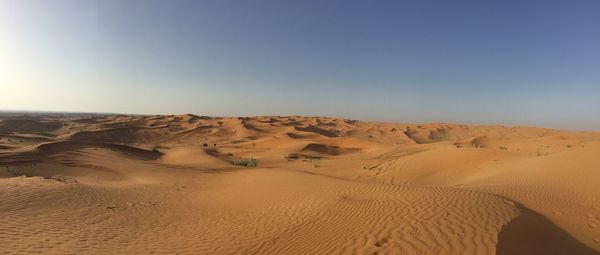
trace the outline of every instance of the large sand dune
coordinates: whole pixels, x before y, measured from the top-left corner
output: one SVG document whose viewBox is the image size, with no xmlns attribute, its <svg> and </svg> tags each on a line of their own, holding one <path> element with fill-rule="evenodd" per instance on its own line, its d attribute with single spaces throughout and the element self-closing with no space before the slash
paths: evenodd
<svg viewBox="0 0 600 255">
<path fill-rule="evenodd" d="M 373 123 L 336 118 L 291 116 L 274 116 L 243 118 L 213 118 L 187 114 L 176 116 L 39 116 L 35 118 L 4 117 L 0 123 L 0 253 L 15 254 L 376 254 L 600 254 L 600 133 L 567 131 L 525 127 L 481 126 L 445 124 L 411 124 Z M 258 168 L 238 166 L 252 158 L 258 160 Z"/>
</svg>

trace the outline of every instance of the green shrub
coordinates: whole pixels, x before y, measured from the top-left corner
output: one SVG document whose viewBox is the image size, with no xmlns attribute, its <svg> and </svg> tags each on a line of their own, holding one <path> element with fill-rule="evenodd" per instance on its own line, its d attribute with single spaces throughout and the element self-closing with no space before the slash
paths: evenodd
<svg viewBox="0 0 600 255">
<path fill-rule="evenodd" d="M 258 160 L 253 158 L 249 158 L 251 159 L 246 159 L 234 160 L 233 163 L 235 165 L 247 167 L 257 167 L 258 163 Z"/>
</svg>

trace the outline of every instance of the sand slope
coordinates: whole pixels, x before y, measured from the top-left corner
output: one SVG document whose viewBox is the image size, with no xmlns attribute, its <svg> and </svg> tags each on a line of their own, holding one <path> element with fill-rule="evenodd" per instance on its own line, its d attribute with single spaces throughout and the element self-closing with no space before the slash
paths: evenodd
<svg viewBox="0 0 600 255">
<path fill-rule="evenodd" d="M 336 118 L 292 116 L 270 116 L 246 118 L 213 118 L 187 114 L 176 116 L 129 116 L 41 117 L 34 120 L 3 120 L 0 126 L 0 253 L 15 254 L 35 253 L 58 254 L 479 254 L 597 254 L 600 249 L 600 206 L 599 171 L 600 134 L 524 127 L 474 126 L 447 124 L 412 124 L 372 123 Z M 232 164 L 250 158 L 258 158 L 258 168 L 247 168 Z"/>
</svg>

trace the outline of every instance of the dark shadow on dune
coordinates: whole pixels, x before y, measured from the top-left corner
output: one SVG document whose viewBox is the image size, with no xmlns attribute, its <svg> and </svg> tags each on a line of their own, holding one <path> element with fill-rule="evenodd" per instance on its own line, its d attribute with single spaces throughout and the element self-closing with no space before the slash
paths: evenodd
<svg viewBox="0 0 600 255">
<path fill-rule="evenodd" d="M 339 137 L 339 135 L 337 131 L 322 129 L 318 127 L 314 126 L 302 127 L 295 126 L 294 128 L 299 131 L 310 132 L 328 137 Z"/>
<path fill-rule="evenodd" d="M 98 118 L 84 118 L 80 119 L 76 119 L 71 121 L 75 123 L 86 124 L 96 124 L 102 122 L 102 119 Z"/>
<path fill-rule="evenodd" d="M 35 162 L 56 154 L 68 151 L 74 151 L 86 148 L 106 148 L 137 159 L 144 160 L 155 160 L 161 157 L 163 153 L 153 150 L 148 150 L 127 145 L 104 143 L 98 143 L 75 141 L 59 141 L 57 142 L 51 142 L 38 145 L 35 150 L 13 153 L 0 154 L 0 165 L 7 164 Z"/>
<path fill-rule="evenodd" d="M 104 130 L 88 131 L 82 131 L 75 133 L 71 136 L 70 140 L 84 142 L 109 143 L 133 143 L 148 142 L 157 143 L 168 139 L 171 137 L 168 133 L 168 126 L 152 127 L 128 127 L 113 128 Z"/>
<path fill-rule="evenodd" d="M 298 121 L 290 121 L 286 122 L 280 122 L 279 125 L 282 126 L 299 126 L 303 125 L 303 123 Z"/>
<path fill-rule="evenodd" d="M 70 151 L 77 150 L 85 148 L 103 148 L 110 149 L 114 151 L 128 155 L 137 159 L 146 160 L 153 160 L 157 159 L 163 155 L 162 153 L 158 151 L 148 150 L 136 147 L 125 145 L 120 144 L 102 143 L 95 143 L 75 141 L 61 141 L 55 142 L 42 144 L 37 147 L 37 153 L 38 153 L 44 156 L 50 155 L 58 153 L 65 151 Z"/>
<path fill-rule="evenodd" d="M 289 132 L 285 134 L 289 135 L 287 136 L 293 139 L 310 139 L 319 137 L 317 135 L 309 134 L 304 135 L 295 133 L 293 133 Z"/>
<path fill-rule="evenodd" d="M 24 120 L 20 120 L 10 119 L 6 120 L 0 122 L 0 133 L 25 132 L 51 132 L 61 128 L 63 123 L 59 121 L 46 121 Z"/>
<path fill-rule="evenodd" d="M 304 152 L 313 152 L 321 154 L 334 155 L 332 156 L 341 155 L 347 153 L 351 153 L 358 152 L 362 149 L 358 148 L 345 148 L 335 145 L 330 145 L 319 143 L 310 143 L 305 146 L 302 150 Z"/>
<path fill-rule="evenodd" d="M 230 154 L 224 154 L 218 151 L 217 149 L 213 148 L 207 148 L 209 149 L 204 149 L 204 150 L 206 153 L 207 154 L 223 161 L 227 163 L 231 164 L 236 160 L 234 156 Z"/>
<path fill-rule="evenodd" d="M 514 219 L 502 228 L 498 236 L 497 254 L 510 255 L 517 255 L 522 254 L 533 255 L 570 254 L 568 255 L 583 254 L 600 254 L 599 252 L 578 241 L 566 232 L 549 221 L 546 217 L 519 204 L 517 206 L 521 212 L 519 216 Z"/>
<path fill-rule="evenodd" d="M 324 154 L 333 155 L 338 155 L 341 153 L 341 149 L 339 146 L 331 145 L 327 145 L 319 143 L 311 143 L 307 145 L 306 145 L 304 149 L 301 151 L 310 151 Z"/>
<path fill-rule="evenodd" d="M 243 127 L 249 130 L 251 130 L 263 133 L 268 133 L 267 130 L 264 130 L 255 126 L 256 125 L 253 125 L 245 121 L 242 121 L 242 123 Z"/>
</svg>

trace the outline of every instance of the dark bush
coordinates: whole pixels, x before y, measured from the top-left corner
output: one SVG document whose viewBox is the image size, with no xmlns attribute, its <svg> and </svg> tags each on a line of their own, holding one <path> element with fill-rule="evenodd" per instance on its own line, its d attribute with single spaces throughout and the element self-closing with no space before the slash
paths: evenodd
<svg viewBox="0 0 600 255">
<path fill-rule="evenodd" d="M 253 158 L 249 158 L 251 159 L 242 159 L 233 161 L 234 166 L 235 165 L 247 167 L 257 167 L 258 164 L 258 160 Z"/>
</svg>

